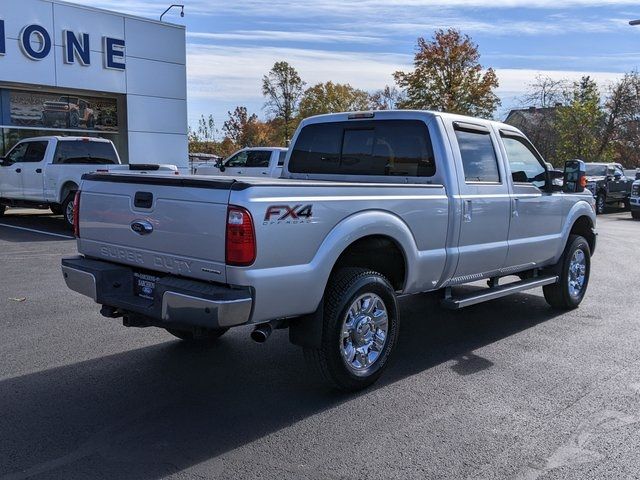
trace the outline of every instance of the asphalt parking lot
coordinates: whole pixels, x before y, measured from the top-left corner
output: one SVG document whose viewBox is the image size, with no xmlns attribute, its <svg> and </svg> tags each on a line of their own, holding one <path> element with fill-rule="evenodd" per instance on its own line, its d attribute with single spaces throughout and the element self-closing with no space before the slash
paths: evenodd
<svg viewBox="0 0 640 480">
<path fill-rule="evenodd" d="M 31 478 L 73 479 L 246 478 L 368 478 L 372 479 L 477 478 L 640 478 L 640 274 L 640 222 L 632 221 L 628 212 L 599 216 L 599 243 L 587 296 L 580 309 L 562 315 L 548 308 L 539 289 L 455 312 L 441 311 L 433 294 L 402 299 L 402 325 L 398 348 L 389 370 L 376 387 L 351 397 L 322 389 L 306 372 L 301 351 L 288 343 L 286 332 L 277 331 L 265 345 L 252 344 L 245 329 L 231 331 L 212 348 L 189 348 L 159 329 L 128 329 L 99 315 L 97 305 L 64 287 L 59 268 L 60 258 L 76 251 L 59 218 L 28 212 L 11 212 L 0 220 L 0 480 Z"/>
</svg>

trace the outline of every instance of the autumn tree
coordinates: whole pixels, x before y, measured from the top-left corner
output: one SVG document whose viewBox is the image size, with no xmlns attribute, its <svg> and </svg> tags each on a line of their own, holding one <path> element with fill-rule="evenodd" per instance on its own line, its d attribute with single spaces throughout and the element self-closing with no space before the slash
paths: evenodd
<svg viewBox="0 0 640 480">
<path fill-rule="evenodd" d="M 284 61 L 276 62 L 268 74 L 263 77 L 263 81 L 262 92 L 266 99 L 265 108 L 273 116 L 282 120 L 282 130 L 283 140 L 287 140 L 293 131 L 292 124 L 298 110 L 298 106 L 304 90 L 305 83 L 300 77 L 297 71 L 288 63 Z"/>
<path fill-rule="evenodd" d="M 493 90 L 498 87 L 498 79 L 492 67 L 484 71 L 479 61 L 480 55 L 477 46 L 470 37 L 455 29 L 441 30 L 435 32 L 433 39 L 418 38 L 417 49 L 414 59 L 414 70 L 410 72 L 394 72 L 395 83 L 406 93 L 406 99 L 400 103 L 400 108 L 429 109 L 490 118 L 500 104 L 500 100 Z"/>
<path fill-rule="evenodd" d="M 246 135 L 249 125 L 257 122 L 258 118 L 256 114 L 249 115 L 247 108 L 243 106 L 237 106 L 233 112 L 229 111 L 228 114 L 229 119 L 225 121 L 223 125 L 223 132 L 226 138 L 228 138 L 237 145 L 242 146 L 246 146 Z"/>
<path fill-rule="evenodd" d="M 370 97 L 370 105 L 373 110 L 392 110 L 397 108 L 399 104 L 401 104 L 403 100 L 403 94 L 394 86 L 387 85 L 382 89 L 374 92 Z"/>
<path fill-rule="evenodd" d="M 315 115 L 328 113 L 367 110 L 369 107 L 369 94 L 362 90 L 357 89 L 348 84 L 333 83 L 329 81 L 324 83 L 319 83 L 307 89 L 302 95 L 299 106 L 299 113 L 300 117 L 304 118 Z"/>
<path fill-rule="evenodd" d="M 580 81 L 574 82 L 573 87 L 566 94 L 567 99 L 566 106 L 560 107 L 557 113 L 556 127 L 558 134 L 558 156 L 564 160 L 576 158 L 589 162 L 609 160 L 613 153 L 609 144 L 602 148 L 603 128 L 605 121 L 605 113 L 602 107 L 600 93 L 596 82 L 588 76 L 583 76 Z"/>
<path fill-rule="evenodd" d="M 609 88 L 608 96 L 604 104 L 605 109 L 604 120 L 598 153 L 601 156 L 614 149 L 616 155 L 627 167 L 640 166 L 640 129 L 638 124 L 640 120 L 640 74 L 636 71 L 623 75 L 625 76 Z"/>
</svg>

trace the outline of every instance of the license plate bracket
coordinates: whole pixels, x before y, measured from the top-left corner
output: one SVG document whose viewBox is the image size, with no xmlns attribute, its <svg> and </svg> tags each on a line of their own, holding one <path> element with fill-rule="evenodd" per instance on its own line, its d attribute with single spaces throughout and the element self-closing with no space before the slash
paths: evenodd
<svg viewBox="0 0 640 480">
<path fill-rule="evenodd" d="M 152 300 L 154 299 L 154 294 L 157 282 L 161 278 L 154 275 L 147 274 L 138 272 L 134 272 L 133 277 L 134 295 L 145 299 Z"/>
</svg>

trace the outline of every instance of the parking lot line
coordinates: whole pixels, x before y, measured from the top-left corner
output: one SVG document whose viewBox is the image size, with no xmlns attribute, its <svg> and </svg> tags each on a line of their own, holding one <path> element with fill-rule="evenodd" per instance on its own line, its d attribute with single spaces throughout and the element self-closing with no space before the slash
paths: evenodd
<svg viewBox="0 0 640 480">
<path fill-rule="evenodd" d="M 71 236 L 54 233 L 50 232 L 22 227 L 0 223 L 0 226 L 25 231 L 62 238 L 69 239 L 73 239 L 76 237 Z"/>
</svg>

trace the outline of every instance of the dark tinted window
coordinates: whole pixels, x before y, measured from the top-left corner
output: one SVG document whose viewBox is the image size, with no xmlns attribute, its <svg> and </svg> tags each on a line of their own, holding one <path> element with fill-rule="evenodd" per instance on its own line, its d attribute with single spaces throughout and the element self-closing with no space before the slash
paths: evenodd
<svg viewBox="0 0 640 480">
<path fill-rule="evenodd" d="M 500 182 L 496 153 L 489 132 L 463 129 L 456 128 L 456 135 L 462 159 L 465 177 L 465 181 L 470 182 Z"/>
<path fill-rule="evenodd" d="M 435 172 L 435 161 L 428 130 L 425 124 L 420 121 L 390 120 L 373 121 L 342 122 L 315 124 L 309 125 L 302 130 L 293 148 L 288 170 L 295 173 L 307 173 L 386 176 L 433 176 Z"/>
<path fill-rule="evenodd" d="M 115 150 L 112 144 L 107 142 L 83 141 L 60 141 L 57 146 L 56 152 L 54 158 L 54 163 L 59 164 L 117 164 L 118 162 Z"/>
<path fill-rule="evenodd" d="M 278 164 L 276 165 L 280 166 L 283 166 L 285 162 L 287 151 L 281 151 L 279 155 Z"/>
<path fill-rule="evenodd" d="M 605 176 L 607 172 L 607 166 L 605 165 L 593 164 L 586 164 L 586 175 L 589 176 Z"/>
<path fill-rule="evenodd" d="M 32 162 L 36 163 L 44 160 L 45 155 L 48 144 L 48 142 L 29 142 L 29 146 L 25 156 L 22 162 Z"/>
<path fill-rule="evenodd" d="M 271 151 L 249 151 L 247 157 L 246 163 L 246 167 L 251 168 L 268 168 L 271 155 Z"/>
</svg>

